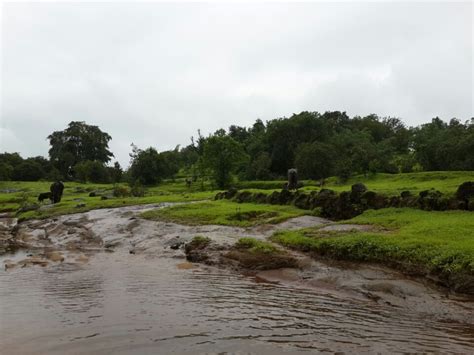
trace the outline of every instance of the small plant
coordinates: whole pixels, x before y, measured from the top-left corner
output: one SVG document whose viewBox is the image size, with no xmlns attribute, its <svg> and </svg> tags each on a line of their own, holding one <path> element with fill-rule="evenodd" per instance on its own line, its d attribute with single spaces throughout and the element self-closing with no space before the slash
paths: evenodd
<svg viewBox="0 0 474 355">
<path fill-rule="evenodd" d="M 130 190 L 128 187 L 121 185 L 115 185 L 113 189 L 113 196 L 116 197 L 126 197 L 130 196 Z"/>
<path fill-rule="evenodd" d="M 275 246 L 274 246 L 270 243 L 263 241 L 258 240 L 253 238 L 246 237 L 244 238 L 240 238 L 234 246 L 238 249 L 245 249 L 251 252 L 256 253 L 267 253 L 265 254 L 273 253 L 278 251 Z"/>
<path fill-rule="evenodd" d="M 139 182 L 135 182 L 131 187 L 131 192 L 132 196 L 137 197 L 144 197 L 146 192 L 145 188 Z"/>
</svg>

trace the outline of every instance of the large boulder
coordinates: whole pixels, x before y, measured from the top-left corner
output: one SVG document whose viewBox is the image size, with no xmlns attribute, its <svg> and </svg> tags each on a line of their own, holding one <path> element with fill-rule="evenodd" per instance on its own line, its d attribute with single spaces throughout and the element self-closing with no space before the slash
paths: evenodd
<svg viewBox="0 0 474 355">
<path fill-rule="evenodd" d="M 356 183 L 351 186 L 351 193 L 356 194 L 362 194 L 367 191 L 367 187 L 362 183 Z"/>
<path fill-rule="evenodd" d="M 280 194 L 279 195 L 279 204 L 283 205 L 290 204 L 293 199 L 294 195 L 288 190 L 281 190 Z"/>
<path fill-rule="evenodd" d="M 311 209 L 311 196 L 303 193 L 297 193 L 295 196 L 294 201 L 295 202 L 293 202 L 296 207 L 303 209 Z"/>
<path fill-rule="evenodd" d="M 238 192 L 239 191 L 235 188 L 231 188 L 223 194 L 225 194 L 224 198 L 225 197 L 227 199 L 232 199 Z"/>
<path fill-rule="evenodd" d="M 473 198 L 474 198 L 474 181 L 469 181 L 461 184 L 458 188 L 456 192 L 456 198 L 459 200 L 464 202 L 465 209 L 469 209 L 469 200 Z"/>
<path fill-rule="evenodd" d="M 267 198 L 268 196 L 264 193 L 258 192 L 260 193 L 255 193 L 253 196 L 253 201 L 256 203 L 261 203 L 263 204 L 267 202 Z"/>
<path fill-rule="evenodd" d="M 252 198 L 253 194 L 249 191 L 240 191 L 235 195 L 234 200 L 239 203 L 252 202 Z"/>
<path fill-rule="evenodd" d="M 432 189 L 428 190 L 424 190 L 419 193 L 418 204 L 421 209 L 426 210 L 442 210 L 442 207 L 446 204 L 444 203 L 446 202 L 441 200 L 443 194 L 439 191 Z"/>
<path fill-rule="evenodd" d="M 377 194 L 376 192 L 372 191 L 367 191 L 361 195 L 361 203 L 365 208 L 374 209 L 379 209 L 389 207 L 390 203 L 389 199 L 385 196 L 381 194 Z"/>
</svg>

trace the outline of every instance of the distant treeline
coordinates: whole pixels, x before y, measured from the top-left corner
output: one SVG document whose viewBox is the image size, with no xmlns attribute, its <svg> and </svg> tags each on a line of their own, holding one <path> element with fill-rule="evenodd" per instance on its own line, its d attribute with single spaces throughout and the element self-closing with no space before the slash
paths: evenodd
<svg viewBox="0 0 474 355">
<path fill-rule="evenodd" d="M 130 167 L 124 172 L 117 162 L 112 166 L 107 166 L 113 156 L 107 146 L 112 137 L 95 126 L 90 126 L 83 122 L 71 122 L 64 131 L 53 132 L 48 138 L 50 142 L 49 159 L 39 157 L 24 159 L 17 153 L 0 153 L 0 180 L 7 180 L 72 179 L 80 181 L 103 182 L 131 181 L 146 184 L 154 184 L 165 178 L 174 178 L 177 174 L 196 180 L 209 175 L 219 187 L 224 187 L 230 183 L 232 175 L 247 180 L 265 180 L 285 177 L 288 168 L 297 167 L 301 178 L 320 179 L 335 175 L 344 180 L 354 174 L 449 170 L 474 170 L 474 117 L 464 123 L 457 119 L 452 119 L 447 123 L 438 118 L 416 127 L 408 127 L 398 118 L 381 118 L 376 115 L 349 118 L 345 112 L 334 111 L 322 114 L 315 112 L 302 112 L 287 118 L 280 118 L 264 122 L 258 119 L 251 127 L 230 126 L 228 130 L 221 129 L 206 137 L 202 136 L 198 130 L 197 138 L 191 138 L 191 144 L 182 148 L 178 146 L 173 150 L 160 153 L 152 147 L 142 150 L 132 144 L 131 161 Z"/>
</svg>

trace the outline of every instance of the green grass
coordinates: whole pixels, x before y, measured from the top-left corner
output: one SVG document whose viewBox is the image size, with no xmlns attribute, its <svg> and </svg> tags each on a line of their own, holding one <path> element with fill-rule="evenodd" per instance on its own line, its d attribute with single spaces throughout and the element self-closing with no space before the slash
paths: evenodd
<svg viewBox="0 0 474 355">
<path fill-rule="evenodd" d="M 185 183 L 175 182 L 167 182 L 154 187 L 147 188 L 145 197 L 132 197 L 110 198 L 102 201 L 100 196 L 94 197 L 89 197 L 90 191 L 102 191 L 104 195 L 112 195 L 114 185 L 110 184 L 84 184 L 72 182 L 64 182 L 65 188 L 61 202 L 44 209 L 19 213 L 18 217 L 22 219 L 41 218 L 45 218 L 60 215 L 87 211 L 93 209 L 117 207 L 130 205 L 149 204 L 167 202 L 181 202 L 211 199 L 217 191 L 199 191 L 198 186 L 194 186 L 190 189 L 186 188 Z M 32 204 L 37 203 L 37 197 L 39 193 L 49 191 L 50 182 L 9 182 L 0 182 L 0 190 L 11 189 L 16 189 L 21 191 L 9 193 L 0 192 L 0 212 L 14 212 L 18 210 L 22 204 Z M 77 208 L 77 204 L 85 204 L 85 207 Z"/>
<path fill-rule="evenodd" d="M 474 172 L 470 171 L 439 171 L 437 172 L 426 172 L 395 174 L 388 174 L 380 173 L 373 175 L 366 176 L 362 175 L 355 176 L 344 183 L 340 183 L 338 178 L 334 177 L 327 179 L 324 188 L 332 189 L 336 191 L 348 191 L 354 183 L 360 182 L 365 184 L 369 190 L 389 195 L 399 195 L 401 191 L 408 190 L 416 194 L 421 191 L 433 188 L 438 190 L 446 194 L 453 194 L 461 183 L 468 181 L 474 181 Z M 279 191 L 284 181 L 277 180 L 264 182 L 260 181 L 250 182 L 239 182 L 238 187 L 254 192 L 259 192 L 270 193 L 273 191 Z M 308 180 L 303 180 L 304 186 L 299 190 L 304 191 L 310 191 L 319 190 L 319 182 Z"/>
<path fill-rule="evenodd" d="M 379 226 L 378 231 L 368 232 L 349 232 L 330 234 L 318 233 L 317 229 L 278 232 L 272 236 L 272 240 L 291 248 L 307 251 L 342 259 L 360 261 L 375 262 L 398 267 L 406 271 L 418 271 L 424 273 L 432 272 L 445 275 L 456 274 L 462 274 L 474 276 L 474 213 L 465 211 L 431 212 L 412 209 L 391 209 L 371 210 L 345 223 L 366 224 Z"/>
<path fill-rule="evenodd" d="M 200 202 L 190 204 L 180 205 L 143 212 L 142 217 L 154 220 L 161 220 L 185 224 L 196 225 L 208 225 L 213 224 L 246 227 L 266 223 L 278 223 L 289 218 L 300 216 L 309 212 L 290 206 L 285 206 L 245 203 L 239 204 L 225 200 Z"/>
<path fill-rule="evenodd" d="M 252 253 L 263 253 L 267 254 L 274 253 L 279 251 L 275 246 L 268 242 L 264 241 L 258 240 L 254 238 L 244 237 L 246 238 L 240 238 L 234 246 L 238 249 L 244 249 Z"/>
</svg>

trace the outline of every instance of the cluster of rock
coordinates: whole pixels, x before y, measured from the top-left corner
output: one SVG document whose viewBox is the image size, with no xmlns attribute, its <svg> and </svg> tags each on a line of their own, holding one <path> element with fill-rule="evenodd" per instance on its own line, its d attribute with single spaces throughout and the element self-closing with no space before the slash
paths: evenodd
<svg viewBox="0 0 474 355">
<path fill-rule="evenodd" d="M 448 196 L 434 189 L 421 191 L 417 196 L 408 191 L 404 191 L 398 196 L 389 196 L 368 190 L 364 184 L 360 183 L 352 185 L 351 190 L 338 193 L 329 189 L 322 189 L 318 191 L 312 191 L 308 193 L 299 191 L 293 192 L 287 190 L 275 191 L 270 194 L 259 192 L 255 193 L 233 189 L 216 194 L 215 199 L 228 199 L 240 203 L 247 202 L 286 205 L 293 205 L 299 208 L 308 210 L 319 209 L 321 216 L 337 220 L 353 218 L 368 209 L 378 209 L 392 207 L 407 207 L 439 211 L 460 209 L 474 211 L 474 182 L 465 182 L 459 186 L 454 196 Z"/>
<path fill-rule="evenodd" d="M 14 234 L 18 227 L 18 220 L 9 216 L 8 214 L 0 214 L 0 255 L 7 252 L 14 252 L 19 247 L 17 242 L 14 237 Z"/>
</svg>

